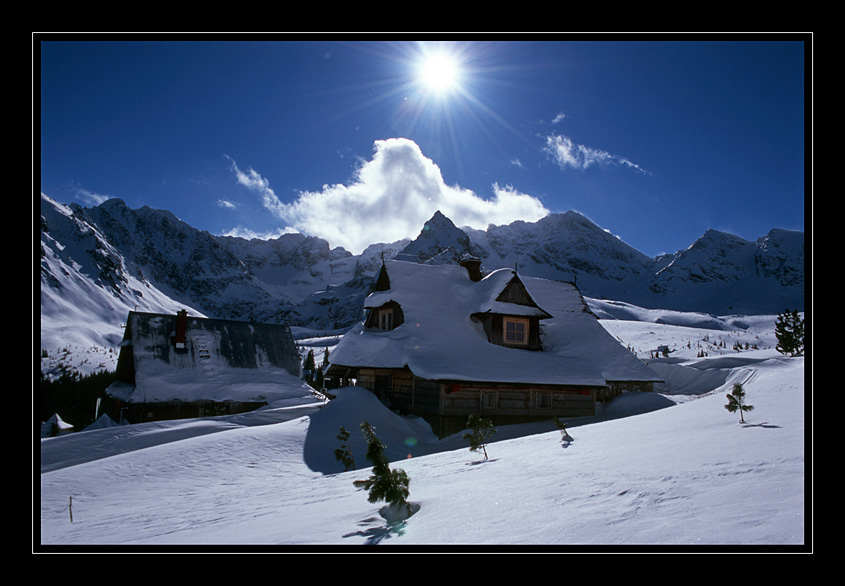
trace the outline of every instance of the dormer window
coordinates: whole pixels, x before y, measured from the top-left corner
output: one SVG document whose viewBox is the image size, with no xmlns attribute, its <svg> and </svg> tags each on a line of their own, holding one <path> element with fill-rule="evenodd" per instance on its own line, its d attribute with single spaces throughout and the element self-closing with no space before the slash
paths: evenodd
<svg viewBox="0 0 845 586">
<path fill-rule="evenodd" d="M 503 316 L 504 344 L 524 345 L 528 345 L 529 320 L 526 318 Z"/>
<path fill-rule="evenodd" d="M 365 321 L 365 327 L 378 330 L 387 331 L 395 329 L 404 323 L 404 315 L 400 305 L 392 300 L 383 305 L 370 309 Z"/>
<path fill-rule="evenodd" d="M 471 319 L 481 323 L 489 342 L 495 344 L 513 348 L 542 351 L 540 320 L 553 317 L 537 305 L 521 280 L 515 273 L 495 272 L 472 286 L 488 287 L 487 298 L 479 307 L 480 311 L 472 314 Z"/>
<path fill-rule="evenodd" d="M 394 326 L 394 312 L 392 308 L 388 308 L 386 309 L 380 309 L 378 312 L 378 329 L 383 330 L 392 330 Z"/>
</svg>

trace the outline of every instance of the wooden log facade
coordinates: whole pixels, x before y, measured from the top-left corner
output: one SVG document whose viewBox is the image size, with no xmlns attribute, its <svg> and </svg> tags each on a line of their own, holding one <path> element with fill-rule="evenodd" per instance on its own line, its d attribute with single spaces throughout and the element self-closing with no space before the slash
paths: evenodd
<svg viewBox="0 0 845 586">
<path fill-rule="evenodd" d="M 156 421 L 219 416 L 239 414 L 252 411 L 267 405 L 267 401 L 218 401 L 204 400 L 188 402 L 175 400 L 166 402 L 136 403 L 130 403 L 111 399 L 106 402 L 105 411 L 116 421 L 123 421 L 133 424 Z"/>
<path fill-rule="evenodd" d="M 546 385 L 523 385 L 467 382 L 432 381 L 415 376 L 409 369 L 377 369 L 361 368 L 358 372 L 357 384 L 372 391 L 385 405 L 402 413 L 421 416 L 431 424 L 433 430 L 441 437 L 466 429 L 467 417 L 472 413 L 491 419 L 495 425 L 503 425 L 548 420 L 555 416 L 562 417 L 578 417 L 595 415 L 596 398 L 600 388 L 585 387 L 581 388 Z"/>
</svg>

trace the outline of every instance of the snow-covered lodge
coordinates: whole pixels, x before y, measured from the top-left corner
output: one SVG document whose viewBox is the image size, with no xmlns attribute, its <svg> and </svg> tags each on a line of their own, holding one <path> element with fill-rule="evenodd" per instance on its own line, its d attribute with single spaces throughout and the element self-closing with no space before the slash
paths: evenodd
<svg viewBox="0 0 845 586">
<path fill-rule="evenodd" d="M 113 419 L 135 422 L 229 414 L 249 411 L 277 400 L 306 401 L 310 395 L 308 388 L 299 378 L 299 356 L 289 327 L 285 325 L 254 323 L 190 316 L 184 310 L 172 315 L 135 312 L 129 313 L 118 359 L 116 374 L 118 380 L 107 389 L 112 404 L 108 412 Z"/>
<path fill-rule="evenodd" d="M 468 259 L 459 265 L 428 265 L 398 261 L 384 262 L 374 290 L 365 301 L 364 319 L 353 327 L 330 355 L 328 375 L 343 385 L 353 382 L 374 392 L 384 403 L 401 412 L 423 416 L 441 437 L 464 429 L 470 412 L 492 419 L 496 425 L 557 417 L 594 416 L 597 402 L 625 391 L 651 391 L 660 378 L 602 327 L 574 284 L 519 276 L 514 269 L 500 269 L 483 276 L 478 259 Z"/>
</svg>

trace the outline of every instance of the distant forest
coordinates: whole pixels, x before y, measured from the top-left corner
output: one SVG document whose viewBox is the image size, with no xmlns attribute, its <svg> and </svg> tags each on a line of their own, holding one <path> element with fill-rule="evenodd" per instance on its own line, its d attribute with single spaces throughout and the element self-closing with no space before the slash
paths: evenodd
<svg viewBox="0 0 845 586">
<path fill-rule="evenodd" d="M 58 414 L 62 420 L 74 426 L 74 431 L 80 431 L 95 421 L 97 416 L 97 400 L 106 398 L 105 389 L 114 381 L 116 376 L 115 372 L 103 371 L 84 376 L 74 372 L 65 372 L 58 378 L 52 381 L 42 373 L 38 401 L 38 416 L 41 420 L 35 422 L 36 426 L 50 418 L 54 414 Z"/>
</svg>

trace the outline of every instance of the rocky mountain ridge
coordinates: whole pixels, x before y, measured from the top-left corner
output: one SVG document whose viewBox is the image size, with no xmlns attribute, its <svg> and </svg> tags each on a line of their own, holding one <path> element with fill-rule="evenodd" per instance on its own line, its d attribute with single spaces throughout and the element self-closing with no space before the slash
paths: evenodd
<svg viewBox="0 0 845 586">
<path fill-rule="evenodd" d="M 362 304 L 383 257 L 430 263 L 453 262 L 466 252 L 481 258 L 485 270 L 514 265 L 521 274 L 575 282 L 586 296 L 624 301 L 646 307 L 719 314 L 776 313 L 788 308 L 804 309 L 804 233 L 775 229 L 754 242 L 710 229 L 685 250 L 651 259 L 575 212 L 552 214 L 534 223 L 519 221 L 485 230 L 459 229 L 439 211 L 425 224 L 416 240 L 373 245 L 358 256 L 331 246 L 323 239 L 290 233 L 269 241 L 216 236 L 189 226 L 169 212 L 147 208 L 131 209 L 116 198 L 93 208 L 60 204 L 43 195 L 41 199 L 41 290 L 42 338 L 53 336 L 58 323 L 72 322 L 61 312 L 96 313 L 88 322 L 125 320 L 127 310 L 161 311 L 181 307 L 211 317 L 286 323 L 304 328 L 341 331 L 360 317 Z"/>
</svg>

